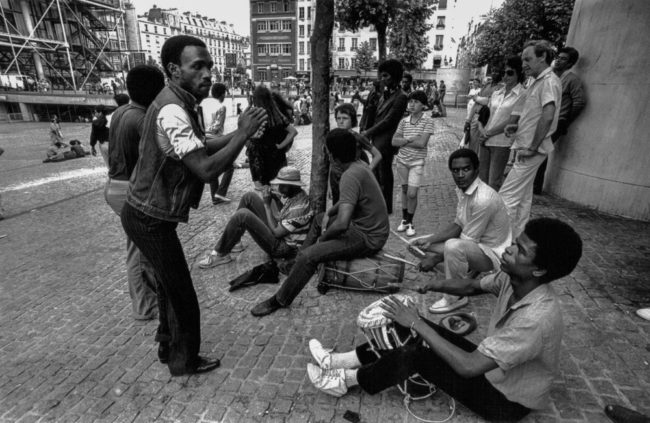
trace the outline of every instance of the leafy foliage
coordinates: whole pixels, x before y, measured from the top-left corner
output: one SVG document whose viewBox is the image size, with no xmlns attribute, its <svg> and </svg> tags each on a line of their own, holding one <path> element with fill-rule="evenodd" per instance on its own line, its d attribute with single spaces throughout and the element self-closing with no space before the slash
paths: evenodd
<svg viewBox="0 0 650 423">
<path fill-rule="evenodd" d="M 367 41 L 361 43 L 357 49 L 356 54 L 356 69 L 359 71 L 369 71 L 373 69 L 375 60 L 374 59 L 373 52 L 371 49 L 370 45 Z"/>
<path fill-rule="evenodd" d="M 402 62 L 406 70 L 410 70 L 421 68 L 431 50 L 428 46 L 429 42 L 428 32 L 434 26 L 427 22 L 434 12 L 435 8 L 432 1 L 425 2 L 411 2 L 405 7 L 399 10 L 389 30 L 389 44 L 391 56 Z"/>
<path fill-rule="evenodd" d="M 486 64 L 493 66 L 500 66 L 507 56 L 520 54 L 524 44 L 529 40 L 538 39 L 544 39 L 559 47 L 563 46 L 566 39 L 575 0 L 506 0 L 501 7 L 491 12 L 484 24 L 480 27 L 473 46 L 469 46 L 469 61 L 471 66 L 482 66 Z"/>
<path fill-rule="evenodd" d="M 417 7 L 423 4 L 433 5 L 437 0 L 336 0 L 335 6 L 336 12 L 336 20 L 343 30 L 355 31 L 370 26 L 374 26 L 378 36 L 378 53 L 380 62 L 386 58 L 386 43 L 387 29 L 393 27 L 400 12 L 411 7 Z M 410 25 L 409 20 L 406 24 Z"/>
</svg>

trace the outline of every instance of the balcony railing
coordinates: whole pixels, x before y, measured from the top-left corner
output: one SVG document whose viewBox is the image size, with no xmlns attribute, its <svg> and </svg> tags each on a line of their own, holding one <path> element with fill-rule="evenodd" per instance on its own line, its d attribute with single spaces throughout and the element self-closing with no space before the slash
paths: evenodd
<svg viewBox="0 0 650 423">
<path fill-rule="evenodd" d="M 434 46 L 434 50 L 439 51 L 441 51 L 443 49 L 443 45 L 441 43 L 440 45 L 436 45 Z"/>
<path fill-rule="evenodd" d="M 446 25 L 444 24 L 437 24 L 436 27 L 436 29 L 440 30 L 445 29 Z"/>
<path fill-rule="evenodd" d="M 339 47 L 338 46 L 337 51 L 342 52 L 346 51 L 345 50 L 345 47 Z"/>
</svg>

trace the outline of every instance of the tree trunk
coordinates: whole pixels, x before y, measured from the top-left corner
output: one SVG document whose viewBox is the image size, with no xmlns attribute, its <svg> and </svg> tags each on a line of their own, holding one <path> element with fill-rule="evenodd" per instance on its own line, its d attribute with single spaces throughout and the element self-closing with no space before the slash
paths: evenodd
<svg viewBox="0 0 650 423">
<path fill-rule="evenodd" d="M 310 40 L 311 45 L 313 114 L 312 118 L 312 152 L 310 198 L 313 209 L 317 212 L 324 211 L 326 207 L 329 164 L 329 158 L 324 149 L 326 135 L 329 131 L 329 101 L 330 59 L 330 40 L 332 35 L 334 20 L 334 0 L 317 0 L 316 5 L 315 27 Z"/>
<path fill-rule="evenodd" d="M 387 51 L 386 42 L 386 35 L 387 27 L 384 23 L 380 25 L 376 25 L 376 27 L 378 38 L 378 62 L 381 63 L 386 60 Z"/>
</svg>

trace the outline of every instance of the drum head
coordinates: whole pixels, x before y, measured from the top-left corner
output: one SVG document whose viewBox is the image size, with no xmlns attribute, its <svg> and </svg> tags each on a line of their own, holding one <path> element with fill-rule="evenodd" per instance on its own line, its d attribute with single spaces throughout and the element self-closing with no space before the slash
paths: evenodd
<svg viewBox="0 0 650 423">
<path fill-rule="evenodd" d="M 357 325 L 361 328 L 369 329 L 384 326 L 393 321 L 384 315 L 385 311 L 380 306 L 385 297 L 372 303 L 360 312 L 357 319 Z M 392 297 L 393 297 L 408 307 L 416 303 L 413 298 L 407 295 L 401 294 L 393 294 Z"/>
</svg>

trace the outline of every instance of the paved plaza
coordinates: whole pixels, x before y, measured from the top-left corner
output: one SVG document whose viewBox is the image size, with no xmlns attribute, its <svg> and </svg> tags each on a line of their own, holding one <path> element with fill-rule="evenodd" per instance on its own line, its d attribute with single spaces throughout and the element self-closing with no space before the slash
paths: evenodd
<svg viewBox="0 0 650 423">
<path fill-rule="evenodd" d="M 125 238 L 119 220 L 104 201 L 105 168 L 100 156 L 42 164 L 48 144 L 47 123 L 0 124 L 0 146 L 7 151 L 0 158 L 0 193 L 6 217 L 0 224 L 0 422 L 342 422 L 347 409 L 360 414 L 362 422 L 417 422 L 406 410 L 396 388 L 371 397 L 356 388 L 339 400 L 313 389 L 305 373 L 310 358 L 307 343 L 313 336 L 342 352 L 365 340 L 355 324 L 357 312 L 382 295 L 332 290 L 322 296 L 311 282 L 290 307 L 263 318 L 252 317 L 250 307 L 274 293 L 278 286 L 261 285 L 229 293 L 227 281 L 265 259 L 247 234 L 243 242 L 249 246 L 231 263 L 211 270 L 199 270 L 197 262 L 211 249 L 238 203 L 212 206 L 206 186 L 200 208 L 191 213 L 189 224 L 178 226 L 201 306 L 202 353 L 221 358 L 221 368 L 203 375 L 171 378 L 167 367 L 158 362 L 154 340 L 156 323 L 133 321 L 125 271 Z M 533 216 L 554 216 L 572 224 L 586 243 L 583 257 L 573 274 L 553 284 L 562 301 L 565 325 L 560 373 L 552 393 L 553 408 L 527 416 L 526 422 L 578 421 L 587 422 L 609 421 L 602 411 L 605 404 L 616 403 L 650 414 L 650 323 L 633 314 L 638 307 L 650 307 L 650 224 L 609 216 L 551 196 L 535 196 Z M 453 182 L 446 167 L 448 154 L 459 145 L 463 110 L 450 110 L 450 118 L 436 119 L 436 134 L 429 147 L 429 163 L 414 223 L 419 234 L 429 233 L 453 218 L 456 201 Z M 288 160 L 308 175 L 311 161 L 311 126 L 301 126 Z M 415 412 L 429 419 L 445 419 L 450 399 L 442 392 L 414 406 Z M 468 337 L 476 343 L 485 335 L 493 298 L 473 298 L 465 311 L 476 313 L 480 327 Z M 248 169 L 236 169 L 229 195 L 236 200 L 253 187 Z M 64 139 L 89 140 L 90 124 L 63 123 Z M 438 294 L 414 295 L 424 316 L 436 321 L 440 318 L 425 311 Z M 453 422 L 483 421 L 459 404 Z M 418 273 L 407 265 L 406 283 L 435 275 Z M 406 254 L 402 243 L 391 235 L 387 249 Z M 226 130 L 236 128 L 235 117 L 228 117 Z M 399 213 L 390 216 L 393 228 L 398 224 Z"/>
</svg>

